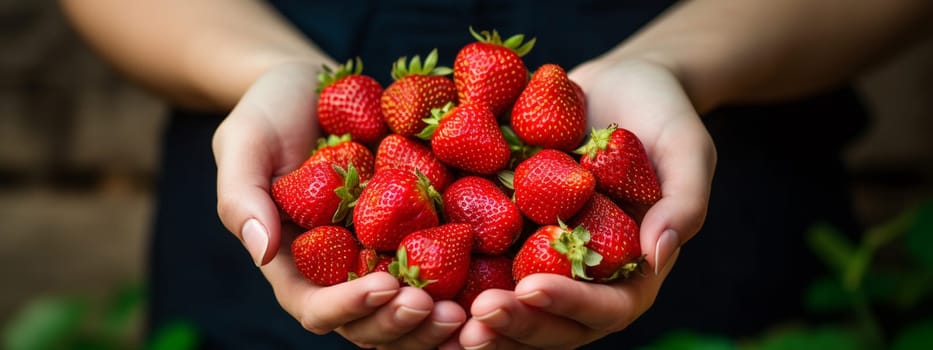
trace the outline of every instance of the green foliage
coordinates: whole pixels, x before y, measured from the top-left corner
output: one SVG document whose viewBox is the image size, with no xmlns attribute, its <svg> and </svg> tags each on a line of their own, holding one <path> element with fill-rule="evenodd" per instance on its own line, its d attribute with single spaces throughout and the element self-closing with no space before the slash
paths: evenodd
<svg viewBox="0 0 933 350">
<path fill-rule="evenodd" d="M 43 296 L 28 303 L 0 330 L 0 348 L 8 350 L 38 350 L 77 349 L 100 350 L 141 348 L 140 331 L 144 306 L 147 299 L 142 285 L 135 283 L 117 287 L 113 294 L 103 300 L 93 301 L 83 296 Z M 187 323 L 179 321 L 155 331 L 149 344 L 144 348 L 154 350 L 172 349 L 177 350 L 192 349 L 196 347 L 198 338 L 194 327 Z"/>
<path fill-rule="evenodd" d="M 903 331 L 894 342 L 892 348 L 894 350 L 916 350 L 929 349 L 933 343 L 933 320 L 929 320 L 912 325 Z"/>
<path fill-rule="evenodd" d="M 906 242 L 906 247 L 915 261 L 928 273 L 933 273 L 933 201 L 929 201 L 917 209 L 913 218 L 912 223 L 907 233 Z"/>
<path fill-rule="evenodd" d="M 832 327 L 825 328 L 815 328 L 811 329 L 803 328 L 798 328 L 782 330 L 769 335 L 759 343 L 749 347 L 761 350 L 806 350 L 810 349 L 817 350 L 827 349 L 842 350 L 854 350 L 865 349 L 864 344 L 860 342 L 857 334 L 850 330 L 842 328 Z"/>
<path fill-rule="evenodd" d="M 726 338 L 675 330 L 647 349 L 733 349 L 737 343 L 740 349 L 778 350 L 783 349 L 893 349 L 898 350 L 929 349 L 933 343 L 933 320 L 911 320 L 910 312 L 933 301 L 933 199 L 923 204 L 902 213 L 888 222 L 866 230 L 858 242 L 854 242 L 832 225 L 822 223 L 812 226 L 807 237 L 811 249 L 829 269 L 831 274 L 815 280 L 803 297 L 807 309 L 817 314 L 849 317 L 837 322 L 831 323 L 779 328 L 758 338 L 735 343 Z M 884 309 L 884 320 L 875 312 Z"/>
<path fill-rule="evenodd" d="M 158 330 L 146 348 L 149 350 L 176 350 L 195 349 L 198 344 L 198 336 L 195 327 L 189 323 L 182 321 L 178 321 L 167 324 Z"/>
<path fill-rule="evenodd" d="M 699 333 L 687 330 L 676 330 L 666 335 L 655 343 L 642 349 L 644 350 L 734 350 L 738 349 L 735 343 L 730 339 L 726 337 Z"/>
<path fill-rule="evenodd" d="M 87 313 L 86 303 L 81 299 L 66 297 L 42 297 L 31 302 L 25 306 L 4 330 L 2 334 L 3 349 L 14 350 L 57 349 L 69 348 L 67 344 L 75 338 L 81 325 L 81 321 Z"/>
</svg>

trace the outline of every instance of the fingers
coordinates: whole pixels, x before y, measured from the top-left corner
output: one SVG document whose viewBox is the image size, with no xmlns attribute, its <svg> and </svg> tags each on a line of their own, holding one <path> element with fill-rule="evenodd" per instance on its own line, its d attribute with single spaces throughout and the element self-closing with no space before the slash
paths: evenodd
<svg viewBox="0 0 933 350">
<path fill-rule="evenodd" d="M 269 141 L 262 135 L 253 135 L 257 129 L 253 129 L 249 119 L 228 119 L 218 128 L 214 138 L 214 151 L 218 169 L 217 188 L 218 214 L 227 229 L 241 239 L 257 266 L 267 263 L 274 256 L 279 244 L 280 220 L 277 209 L 269 194 L 270 180 L 273 169 L 268 145 Z"/>
<path fill-rule="evenodd" d="M 575 348 L 628 326 L 652 305 L 663 281 L 669 273 L 679 251 L 674 252 L 671 263 L 658 275 L 649 275 L 614 284 L 597 284 L 574 281 L 562 276 L 546 274 L 536 274 L 523 279 L 516 287 L 515 292 L 501 291 L 488 291 L 479 296 L 471 311 L 476 316 L 465 324 L 460 337 L 462 344 L 466 347 L 482 347 L 510 348 L 517 344 L 539 348 Z"/>
<path fill-rule="evenodd" d="M 365 345 L 377 345 L 391 342 L 410 332 L 431 314 L 434 305 L 431 297 L 422 290 L 411 287 L 400 288 L 398 295 L 389 302 L 371 314 L 342 326 L 336 330 L 346 338 Z"/>
<path fill-rule="evenodd" d="M 260 269 L 272 287 L 279 304 L 306 329 L 317 334 L 325 334 L 345 324 L 372 314 L 400 294 L 398 281 L 387 273 L 373 273 L 354 280 L 328 287 L 317 286 L 307 281 L 294 266 L 293 260 L 287 258 L 287 248 L 283 246 L 278 257 Z"/>
<path fill-rule="evenodd" d="M 241 240 L 258 266 L 268 263 L 276 253 L 279 243 L 279 217 L 277 209 L 269 195 L 269 189 L 272 177 L 300 163 L 316 138 L 313 125 L 314 77 L 295 73 L 308 71 L 299 65 L 284 65 L 266 73 L 253 84 L 230 114 L 215 132 L 212 145 L 218 172 L 217 180 L 218 214 L 225 226 Z"/>
<path fill-rule="evenodd" d="M 653 156 L 662 189 L 663 198 L 652 206 L 645 215 L 640 228 L 641 245 L 647 261 L 657 275 L 668 262 L 675 249 L 695 235 L 702 226 L 705 218 L 716 161 L 716 152 L 709 135 L 697 116 L 689 116 L 670 123 L 656 141 Z"/>
<path fill-rule="evenodd" d="M 454 348 L 459 349 L 458 343 L 452 342 L 444 342 L 448 340 L 455 340 L 452 336 L 466 320 L 466 312 L 457 304 L 450 301 L 440 301 L 435 304 L 432 312 L 428 319 L 407 335 L 404 336 L 385 347 L 389 349 L 431 349 L 439 347 L 439 344 L 443 344 L 442 348 Z"/>
</svg>

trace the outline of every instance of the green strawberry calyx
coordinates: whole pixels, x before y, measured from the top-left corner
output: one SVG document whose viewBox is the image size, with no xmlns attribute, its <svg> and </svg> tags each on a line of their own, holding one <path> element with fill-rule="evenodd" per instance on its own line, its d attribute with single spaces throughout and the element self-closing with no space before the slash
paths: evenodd
<svg viewBox="0 0 933 350">
<path fill-rule="evenodd" d="M 561 232 L 557 239 L 551 243 L 551 247 L 557 252 L 566 256 L 571 263 L 571 277 L 587 280 L 592 280 L 592 278 L 586 275 L 585 270 L 587 266 L 595 266 L 599 264 L 603 257 L 598 253 L 586 247 L 590 239 L 590 233 L 586 228 L 580 225 L 570 231 L 564 222 L 558 219 Z"/>
<path fill-rule="evenodd" d="M 612 135 L 618 127 L 614 123 L 603 129 L 593 129 L 591 133 L 590 138 L 585 144 L 574 151 L 574 153 L 586 156 L 590 159 L 594 159 L 598 151 L 604 151 L 608 146 Z"/>
<path fill-rule="evenodd" d="M 362 190 L 359 180 L 359 175 L 352 163 L 348 163 L 346 170 L 336 164 L 332 166 L 338 174 L 344 178 L 344 185 L 335 189 L 336 195 L 341 199 L 340 203 L 332 218 L 332 223 L 339 223 L 343 222 L 346 226 L 352 225 L 352 213 L 351 209 L 356 205 L 359 196 Z"/>
<path fill-rule="evenodd" d="M 420 272 L 420 267 L 416 265 L 414 266 L 409 266 L 406 247 L 402 246 L 397 250 L 396 257 L 388 267 L 389 273 L 398 278 L 402 279 L 407 284 L 419 288 L 423 288 L 429 284 L 436 282 L 436 280 L 423 280 L 419 278 Z"/>
<path fill-rule="evenodd" d="M 450 113 L 454 108 L 454 102 L 449 102 L 440 108 L 433 108 L 431 111 L 431 117 L 422 119 L 426 123 L 426 127 L 418 134 L 416 136 L 421 139 L 430 141 L 439 125 L 440 121 Z"/>
<path fill-rule="evenodd" d="M 451 74 L 454 71 L 450 68 L 445 66 L 437 66 L 438 57 L 437 50 L 435 47 L 427 56 L 422 64 L 420 56 L 416 55 L 408 62 L 407 57 L 402 57 L 393 64 L 391 75 L 394 80 L 399 80 L 405 76 L 414 75 L 437 76 L 443 76 Z"/>
<path fill-rule="evenodd" d="M 317 144 L 316 151 L 329 147 L 337 146 L 343 143 L 351 141 L 351 136 L 348 132 L 347 134 L 339 135 L 331 134 L 326 137 L 322 137 L 317 140 Z"/>
<path fill-rule="evenodd" d="M 529 145 L 522 141 L 511 127 L 504 125 L 499 128 L 500 129 L 504 138 L 509 146 L 511 151 L 511 157 L 509 166 L 513 167 L 532 156 L 543 149 L 539 146 Z"/>
<path fill-rule="evenodd" d="M 323 71 L 319 73 L 317 77 L 319 82 L 317 92 L 319 92 L 328 86 L 343 78 L 348 76 L 361 74 L 363 70 L 363 65 L 362 61 L 358 56 L 354 59 L 350 59 L 344 64 L 338 66 L 336 70 L 333 69 L 326 65 L 322 65 Z"/>
<path fill-rule="evenodd" d="M 511 50 L 520 56 L 523 56 L 530 52 L 536 42 L 536 38 L 533 38 L 525 43 L 523 34 L 516 34 L 503 41 L 496 29 L 491 32 L 487 31 L 482 31 L 478 33 L 470 26 L 469 30 L 471 34 L 477 41 L 495 45 L 503 46 Z"/>
<path fill-rule="evenodd" d="M 416 169 L 414 171 L 418 179 L 417 185 L 427 196 L 435 210 L 435 212 L 439 214 L 443 212 L 443 198 L 441 194 L 435 188 L 431 183 L 430 179 L 428 179 L 420 170 Z"/>
<path fill-rule="evenodd" d="M 646 262 L 645 257 L 647 256 L 643 254 L 631 262 L 629 262 L 624 264 L 609 277 L 604 280 L 604 282 L 612 281 L 620 278 L 623 280 L 628 279 L 631 275 L 631 274 L 636 272 L 643 276 L 643 267 Z"/>
</svg>

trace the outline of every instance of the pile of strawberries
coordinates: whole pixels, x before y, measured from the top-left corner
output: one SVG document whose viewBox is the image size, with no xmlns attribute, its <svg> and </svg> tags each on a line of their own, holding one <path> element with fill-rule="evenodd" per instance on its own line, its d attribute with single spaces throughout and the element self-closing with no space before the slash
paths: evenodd
<svg viewBox="0 0 933 350">
<path fill-rule="evenodd" d="M 491 288 L 513 289 L 516 282 L 531 274 L 545 272 L 593 282 L 607 282 L 626 277 L 643 262 L 636 220 L 661 197 L 659 182 L 640 140 L 629 131 L 612 125 L 593 130 L 586 144 L 586 103 L 583 91 L 559 65 L 545 64 L 530 74 L 521 58 L 535 43 L 518 34 L 503 41 L 496 31 L 479 33 L 469 30 L 478 41 L 463 46 L 456 57 L 453 69 L 438 66 L 436 49 L 426 57 L 401 58 L 392 66 L 393 83 L 384 89 L 375 79 L 363 74 L 359 58 L 321 74 L 317 116 L 322 130 L 328 135 L 302 166 L 272 183 L 272 195 L 279 208 L 292 222 L 309 230 L 294 239 L 291 248 L 297 268 L 316 285 L 332 285 L 376 271 L 390 272 L 406 284 L 422 288 L 436 300 L 457 300 L 467 309 L 479 292 Z"/>
</svg>

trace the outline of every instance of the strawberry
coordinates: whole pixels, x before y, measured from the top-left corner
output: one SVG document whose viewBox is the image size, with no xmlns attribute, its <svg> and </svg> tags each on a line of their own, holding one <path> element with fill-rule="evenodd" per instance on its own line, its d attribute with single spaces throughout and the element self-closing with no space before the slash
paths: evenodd
<svg viewBox="0 0 933 350">
<path fill-rule="evenodd" d="M 440 201 L 440 196 L 430 184 L 428 179 L 418 173 L 395 169 L 388 169 L 378 172 L 367 184 L 360 195 L 354 209 L 353 216 L 357 237 L 364 246 L 382 252 L 395 250 L 404 237 L 414 231 L 437 226 L 439 221 L 435 204 Z"/>
<path fill-rule="evenodd" d="M 297 269 L 309 280 L 315 284 L 322 286 L 328 286 L 347 281 L 356 268 L 359 251 L 359 246 L 349 230 L 340 226 L 318 226 L 298 236 L 291 244 L 291 250 Z"/>
<path fill-rule="evenodd" d="M 487 105 L 494 115 L 502 114 L 517 98 L 526 84 L 528 73 L 527 69 L 521 58 L 533 48 L 535 38 L 523 44 L 524 36 L 520 34 L 511 37 L 503 42 L 497 31 L 477 33 L 470 27 L 470 33 L 478 41 L 466 45 L 458 52 L 454 64 L 454 80 L 458 93 L 458 100 L 461 105 L 476 104 Z"/>
<path fill-rule="evenodd" d="M 659 181 L 642 143 L 635 134 L 630 131 L 613 124 L 604 129 L 593 130 L 589 141 L 575 152 L 582 154 L 579 164 L 593 173 L 597 182 L 597 189 L 614 200 L 636 217 L 640 218 L 647 209 L 662 197 Z"/>
<path fill-rule="evenodd" d="M 388 130 L 385 124 L 380 105 L 380 98 L 383 90 L 381 85 L 373 78 L 362 74 L 363 65 L 359 57 L 354 61 L 350 60 L 344 65 L 339 66 L 335 72 L 325 65 L 324 72 L 320 73 L 318 77 L 320 84 L 318 90 L 319 94 L 317 109 L 317 116 L 321 127 L 326 133 L 340 135 L 349 133 L 354 140 L 366 144 L 374 144 L 387 134 Z"/>
<path fill-rule="evenodd" d="M 406 136 L 412 136 L 423 130 L 426 125 L 422 120 L 431 116 L 431 109 L 442 107 L 449 102 L 456 101 L 457 93 L 454 82 L 445 76 L 453 71 L 447 67 L 436 67 L 437 59 L 437 49 L 431 51 L 422 64 L 419 56 L 414 56 L 411 61 L 406 63 L 406 57 L 400 58 L 394 65 L 392 71 L 393 82 L 383 91 L 381 98 L 381 107 L 386 123 L 392 132 Z"/>
<path fill-rule="evenodd" d="M 504 256 L 493 256 L 473 255 L 463 289 L 457 297 L 456 301 L 469 313 L 473 302 L 480 293 L 488 289 L 493 289 L 514 290 L 515 284 L 512 274 L 512 259 Z"/>
<path fill-rule="evenodd" d="M 638 270 L 643 259 L 640 245 L 639 228 L 635 221 L 621 209 L 608 197 L 597 192 L 575 218 L 571 223 L 573 227 L 582 226 L 590 232 L 590 241 L 585 245 L 590 249 L 600 254 L 603 258 L 598 265 L 588 267 L 586 271 L 589 276 L 600 282 L 606 282 L 614 280 L 620 277 L 627 278 L 632 271 Z"/>
<path fill-rule="evenodd" d="M 417 231 L 410 234 L 404 238 L 399 245 L 396 260 L 389 267 L 392 274 L 400 278 L 407 284 L 423 289 L 436 300 L 451 300 L 458 294 L 464 285 L 470 264 L 470 250 L 473 240 L 472 231 L 468 225 L 453 223 Z"/>
<path fill-rule="evenodd" d="M 453 175 L 448 167 L 435 157 L 429 147 L 416 140 L 397 134 L 390 134 L 383 139 L 377 148 L 375 163 L 376 173 L 386 169 L 399 169 L 409 171 L 417 170 L 426 176 L 434 188 L 442 192 L 453 180 Z"/>
<path fill-rule="evenodd" d="M 486 107 L 475 105 L 463 105 L 455 107 L 450 103 L 445 108 L 432 110 L 433 118 L 425 120 L 429 124 L 419 136 L 425 139 L 430 139 L 431 148 L 438 159 L 453 167 L 477 174 L 493 174 L 507 167 L 512 152 L 509 145 L 504 138 L 494 115 Z"/>
<path fill-rule="evenodd" d="M 511 126 L 520 139 L 527 144 L 565 151 L 571 151 L 578 147 L 586 134 L 586 114 L 585 105 L 573 83 L 569 79 L 566 73 L 560 66 L 553 64 L 546 64 L 537 69 L 525 88 L 514 104 L 511 115 Z"/>
<path fill-rule="evenodd" d="M 599 254 L 586 247 L 590 239 L 590 234 L 584 227 L 579 226 L 570 231 L 561 221 L 558 225 L 546 225 L 541 227 L 526 240 L 514 258 L 512 270 L 513 278 L 517 282 L 529 275 L 537 273 L 551 273 L 566 276 L 571 278 L 588 280 L 592 279 L 586 275 L 586 266 L 596 266 L 602 258 Z"/>
<path fill-rule="evenodd" d="M 549 149 L 545 149 L 522 162 L 515 169 L 512 183 L 515 201 L 520 210 L 530 219 L 540 225 L 552 225 L 563 219 L 568 219 L 574 216 L 586 203 L 595 191 L 595 178 L 590 172 L 582 167 L 570 156 L 560 151 Z"/>
<path fill-rule="evenodd" d="M 330 225 L 343 222 L 347 218 L 354 201 L 360 193 L 359 178 L 352 162 L 346 171 L 338 166 L 325 162 L 316 162 L 301 167 L 275 180 L 271 190 L 273 199 L 276 204 L 293 222 L 307 229 L 319 226 Z"/>
<path fill-rule="evenodd" d="M 444 215 L 448 222 L 471 224 L 475 237 L 473 248 L 474 253 L 493 255 L 504 254 L 522 231 L 523 217 L 517 206 L 497 186 L 494 182 L 484 178 L 473 176 L 467 176 L 459 179 L 449 186 L 447 190 L 443 193 Z"/>
<path fill-rule="evenodd" d="M 371 151 L 365 146 L 359 143 L 352 141 L 349 134 L 345 134 L 341 136 L 330 135 L 326 138 L 320 138 L 318 141 L 318 146 L 315 152 L 303 163 L 306 165 L 317 162 L 325 162 L 336 165 L 342 168 L 346 168 L 350 163 L 354 166 L 359 176 L 360 182 L 365 182 L 373 176 L 374 172 L 374 157 Z"/>
<path fill-rule="evenodd" d="M 356 273 L 356 277 L 361 277 L 373 272 L 389 272 L 388 267 L 393 260 L 393 256 L 380 254 L 376 250 L 365 248 L 359 251 Z"/>
</svg>

